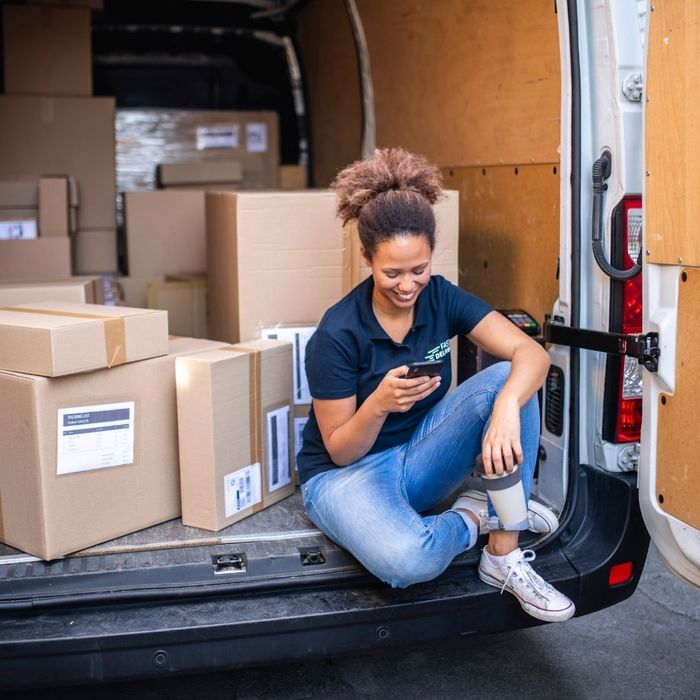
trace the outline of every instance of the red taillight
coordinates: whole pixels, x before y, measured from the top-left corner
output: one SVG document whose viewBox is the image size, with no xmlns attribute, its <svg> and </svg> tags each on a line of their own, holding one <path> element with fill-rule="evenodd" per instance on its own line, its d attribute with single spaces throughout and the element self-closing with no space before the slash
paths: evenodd
<svg viewBox="0 0 700 700">
<path fill-rule="evenodd" d="M 632 358 L 624 358 L 621 364 L 618 397 L 618 410 L 615 428 L 615 442 L 632 442 L 640 440 L 642 418 L 641 395 L 641 369 Z M 630 196 L 623 199 L 623 269 L 631 268 L 636 262 L 642 242 L 641 238 L 642 230 L 641 225 L 642 203 L 641 197 Z M 622 297 L 622 325 L 621 332 L 625 334 L 642 333 L 642 274 L 624 283 Z"/>
<path fill-rule="evenodd" d="M 626 562 L 614 565 L 610 568 L 609 575 L 609 586 L 616 586 L 627 582 L 632 579 L 633 573 L 633 562 Z"/>
</svg>

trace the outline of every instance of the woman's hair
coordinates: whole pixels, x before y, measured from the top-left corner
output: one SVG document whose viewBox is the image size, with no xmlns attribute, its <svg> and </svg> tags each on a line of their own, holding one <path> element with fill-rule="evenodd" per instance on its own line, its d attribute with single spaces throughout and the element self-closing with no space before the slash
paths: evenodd
<svg viewBox="0 0 700 700">
<path fill-rule="evenodd" d="M 435 244 L 435 220 L 432 206 L 441 196 L 441 174 L 437 167 L 428 163 L 424 157 L 410 153 L 400 148 L 376 149 L 372 159 L 354 162 L 339 173 L 331 185 L 337 196 L 337 214 L 345 224 L 357 219 L 360 240 L 366 256 L 371 259 L 379 244 L 400 235 L 417 235 L 426 237 L 432 252 Z"/>
</svg>

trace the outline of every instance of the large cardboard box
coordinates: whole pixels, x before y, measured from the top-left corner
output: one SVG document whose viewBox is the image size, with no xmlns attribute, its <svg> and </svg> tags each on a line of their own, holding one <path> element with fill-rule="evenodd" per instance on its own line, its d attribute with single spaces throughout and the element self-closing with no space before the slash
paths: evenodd
<svg viewBox="0 0 700 700">
<path fill-rule="evenodd" d="M 80 206 L 78 214 L 78 228 L 83 229 L 112 229 L 116 226 L 115 185 L 114 97 L 80 98 L 76 97 L 28 96 L 0 95 L 0 180 L 16 180 L 22 178 L 39 177 L 47 173 L 68 173 L 77 180 L 80 193 Z"/>
<path fill-rule="evenodd" d="M 67 237 L 50 237 L 31 240 L 0 240 L 0 281 L 6 282 L 36 279 L 49 280 L 59 280 L 68 278 L 71 274 L 71 240 Z"/>
<path fill-rule="evenodd" d="M 277 341 L 257 341 L 244 347 L 238 346 L 177 358 L 178 413 L 183 524 L 210 530 L 219 530 L 290 495 L 295 490 L 291 464 L 291 344 Z"/>
<path fill-rule="evenodd" d="M 206 193 L 209 331 L 211 337 L 233 343 L 261 337 L 261 328 L 283 324 L 295 324 L 304 319 L 317 323 L 327 308 L 339 300 L 342 293 L 342 228 L 335 214 L 335 195 L 326 190 L 300 192 Z"/>
<path fill-rule="evenodd" d="M 458 253 L 459 231 L 459 192 L 450 190 L 444 192 L 444 197 L 433 206 L 436 220 L 436 243 L 432 258 L 432 274 L 443 276 L 455 285 L 459 285 Z M 343 251 L 343 294 L 347 293 L 360 282 L 370 276 L 371 271 L 362 258 L 359 237 L 356 222 L 352 222 L 344 227 L 343 236 L 344 240 Z"/>
<path fill-rule="evenodd" d="M 176 338 L 170 342 L 170 354 L 110 369 L 57 378 L 48 378 L 0 370 L 0 503 L 2 510 L 0 541 L 45 559 L 51 559 L 179 516 L 180 506 L 175 375 L 175 356 L 217 347 L 215 342 Z"/>
<path fill-rule="evenodd" d="M 168 311 L 169 330 L 172 334 L 198 338 L 208 338 L 207 321 L 207 286 L 206 275 L 184 275 L 180 277 L 167 277 L 165 282 L 155 282 L 148 285 L 148 308 L 161 309 Z"/>
<path fill-rule="evenodd" d="M 128 271 L 130 278 L 157 278 L 167 274 L 177 274 L 186 271 L 205 273 L 207 263 L 206 248 L 205 193 L 201 191 L 160 190 L 145 192 L 129 192 L 124 195 L 127 244 Z"/>
<path fill-rule="evenodd" d="M 117 250 L 117 236 L 115 228 L 101 229 L 79 230 L 75 236 L 73 246 L 73 269 L 76 274 L 83 275 L 110 273 L 115 273 L 118 267 Z"/>
<path fill-rule="evenodd" d="M 98 277 L 75 277 L 70 279 L 51 282 L 30 282 L 0 283 L 0 307 L 22 304 L 33 304 L 50 300 L 59 302 L 102 304 L 104 300 L 104 294 L 102 286 L 102 279 Z"/>
<path fill-rule="evenodd" d="M 6 93 L 19 94 L 87 96 L 92 94 L 91 18 L 89 9 L 6 5 L 2 9 L 4 49 L 4 84 Z"/>
<path fill-rule="evenodd" d="M 0 308 L 0 369 L 53 377 L 105 368 L 166 354 L 168 350 L 167 312 L 148 309 L 137 309 L 91 304 L 73 304 L 65 302 L 46 301 Z"/>
</svg>

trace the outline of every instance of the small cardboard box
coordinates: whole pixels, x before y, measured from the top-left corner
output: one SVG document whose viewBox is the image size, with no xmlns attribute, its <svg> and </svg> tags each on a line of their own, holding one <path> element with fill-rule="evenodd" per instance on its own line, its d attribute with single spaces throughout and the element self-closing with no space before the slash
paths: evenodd
<svg viewBox="0 0 700 700">
<path fill-rule="evenodd" d="M 209 341 L 188 339 L 172 339 L 168 355 L 111 369 L 58 378 L 48 378 L 0 370 L 0 502 L 2 509 L 0 541 L 48 560 L 179 516 L 180 506 L 175 378 L 175 358 L 182 353 L 206 351 L 218 345 Z"/>
<path fill-rule="evenodd" d="M 236 346 L 177 359 L 178 412 L 183 523 L 213 531 L 219 530 L 290 495 L 295 489 L 291 466 L 291 347 L 288 343 L 273 341 L 257 341 L 244 347 Z"/>
<path fill-rule="evenodd" d="M 116 225 L 116 192 L 114 124 L 115 102 L 113 97 L 72 97 L 0 95 L 0 180 L 14 180 L 56 173 L 69 174 L 76 179 L 80 192 L 80 205 L 78 213 L 78 229 L 114 229 Z"/>
<path fill-rule="evenodd" d="M 240 160 L 225 159 L 227 160 L 196 161 L 161 164 L 157 165 L 156 176 L 158 186 L 162 188 L 177 186 L 203 185 L 212 186 L 212 190 L 219 184 L 239 184 L 243 177 L 243 170 Z"/>
<path fill-rule="evenodd" d="M 67 177 L 55 176 L 57 177 L 43 177 L 39 179 L 38 199 L 39 205 L 39 233 L 41 237 L 58 236 L 68 236 L 70 232 L 70 185 Z"/>
<path fill-rule="evenodd" d="M 85 278 L 76 277 L 68 280 L 49 282 L 32 282 L 0 283 L 0 307 L 22 304 L 33 304 L 47 300 L 82 304 L 86 303 L 101 304 L 104 299 L 101 277 Z"/>
<path fill-rule="evenodd" d="M 185 270 L 202 273 L 206 271 L 207 257 L 206 248 L 205 193 L 201 191 L 161 190 L 144 192 L 130 192 L 124 194 L 127 246 L 128 269 L 129 277 L 158 279 L 167 274 L 177 274 Z"/>
<path fill-rule="evenodd" d="M 73 269 L 76 274 L 84 275 L 108 273 L 115 273 L 118 267 L 117 254 L 117 237 L 115 229 L 80 229 L 74 237 L 73 252 Z"/>
<path fill-rule="evenodd" d="M 266 192 L 206 193 L 209 329 L 210 337 L 229 342 L 240 342 L 260 337 L 262 328 L 282 324 L 295 323 L 304 318 L 317 323 L 326 309 L 339 300 L 342 292 L 342 228 L 335 214 L 335 194 L 327 190 L 300 192 Z"/>
<path fill-rule="evenodd" d="M 0 369 L 52 377 L 111 367 L 168 353 L 167 313 L 162 311 L 86 304 L 47 301 L 0 308 Z"/>
<path fill-rule="evenodd" d="M 25 240 L 0 240 L 0 281 L 7 282 L 37 279 L 46 280 L 58 280 L 65 279 L 71 276 L 71 240 L 67 237 L 50 237 Z"/>
<path fill-rule="evenodd" d="M 89 9 L 39 7 L 33 6 L 5 5 L 2 9 L 4 49 L 4 84 L 6 93 L 19 94 L 89 96 L 92 92 L 91 18 Z"/>
<path fill-rule="evenodd" d="M 208 337 L 207 326 L 207 284 L 205 275 L 184 276 L 180 279 L 172 279 L 169 275 L 165 282 L 156 282 L 148 285 L 148 308 L 167 310 L 168 314 L 169 329 L 172 334 L 193 337 L 204 338 Z"/>
</svg>

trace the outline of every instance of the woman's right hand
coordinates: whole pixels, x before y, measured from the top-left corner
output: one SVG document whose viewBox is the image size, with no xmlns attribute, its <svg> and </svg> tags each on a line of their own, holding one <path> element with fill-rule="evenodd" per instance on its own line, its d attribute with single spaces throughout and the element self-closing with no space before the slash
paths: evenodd
<svg viewBox="0 0 700 700">
<path fill-rule="evenodd" d="M 408 411 L 419 401 L 427 397 L 440 386 L 440 377 L 419 377 L 412 379 L 404 378 L 409 368 L 405 365 L 389 371 L 384 377 L 371 396 L 376 408 L 380 413 L 385 414 L 396 412 L 404 413 Z"/>
</svg>

